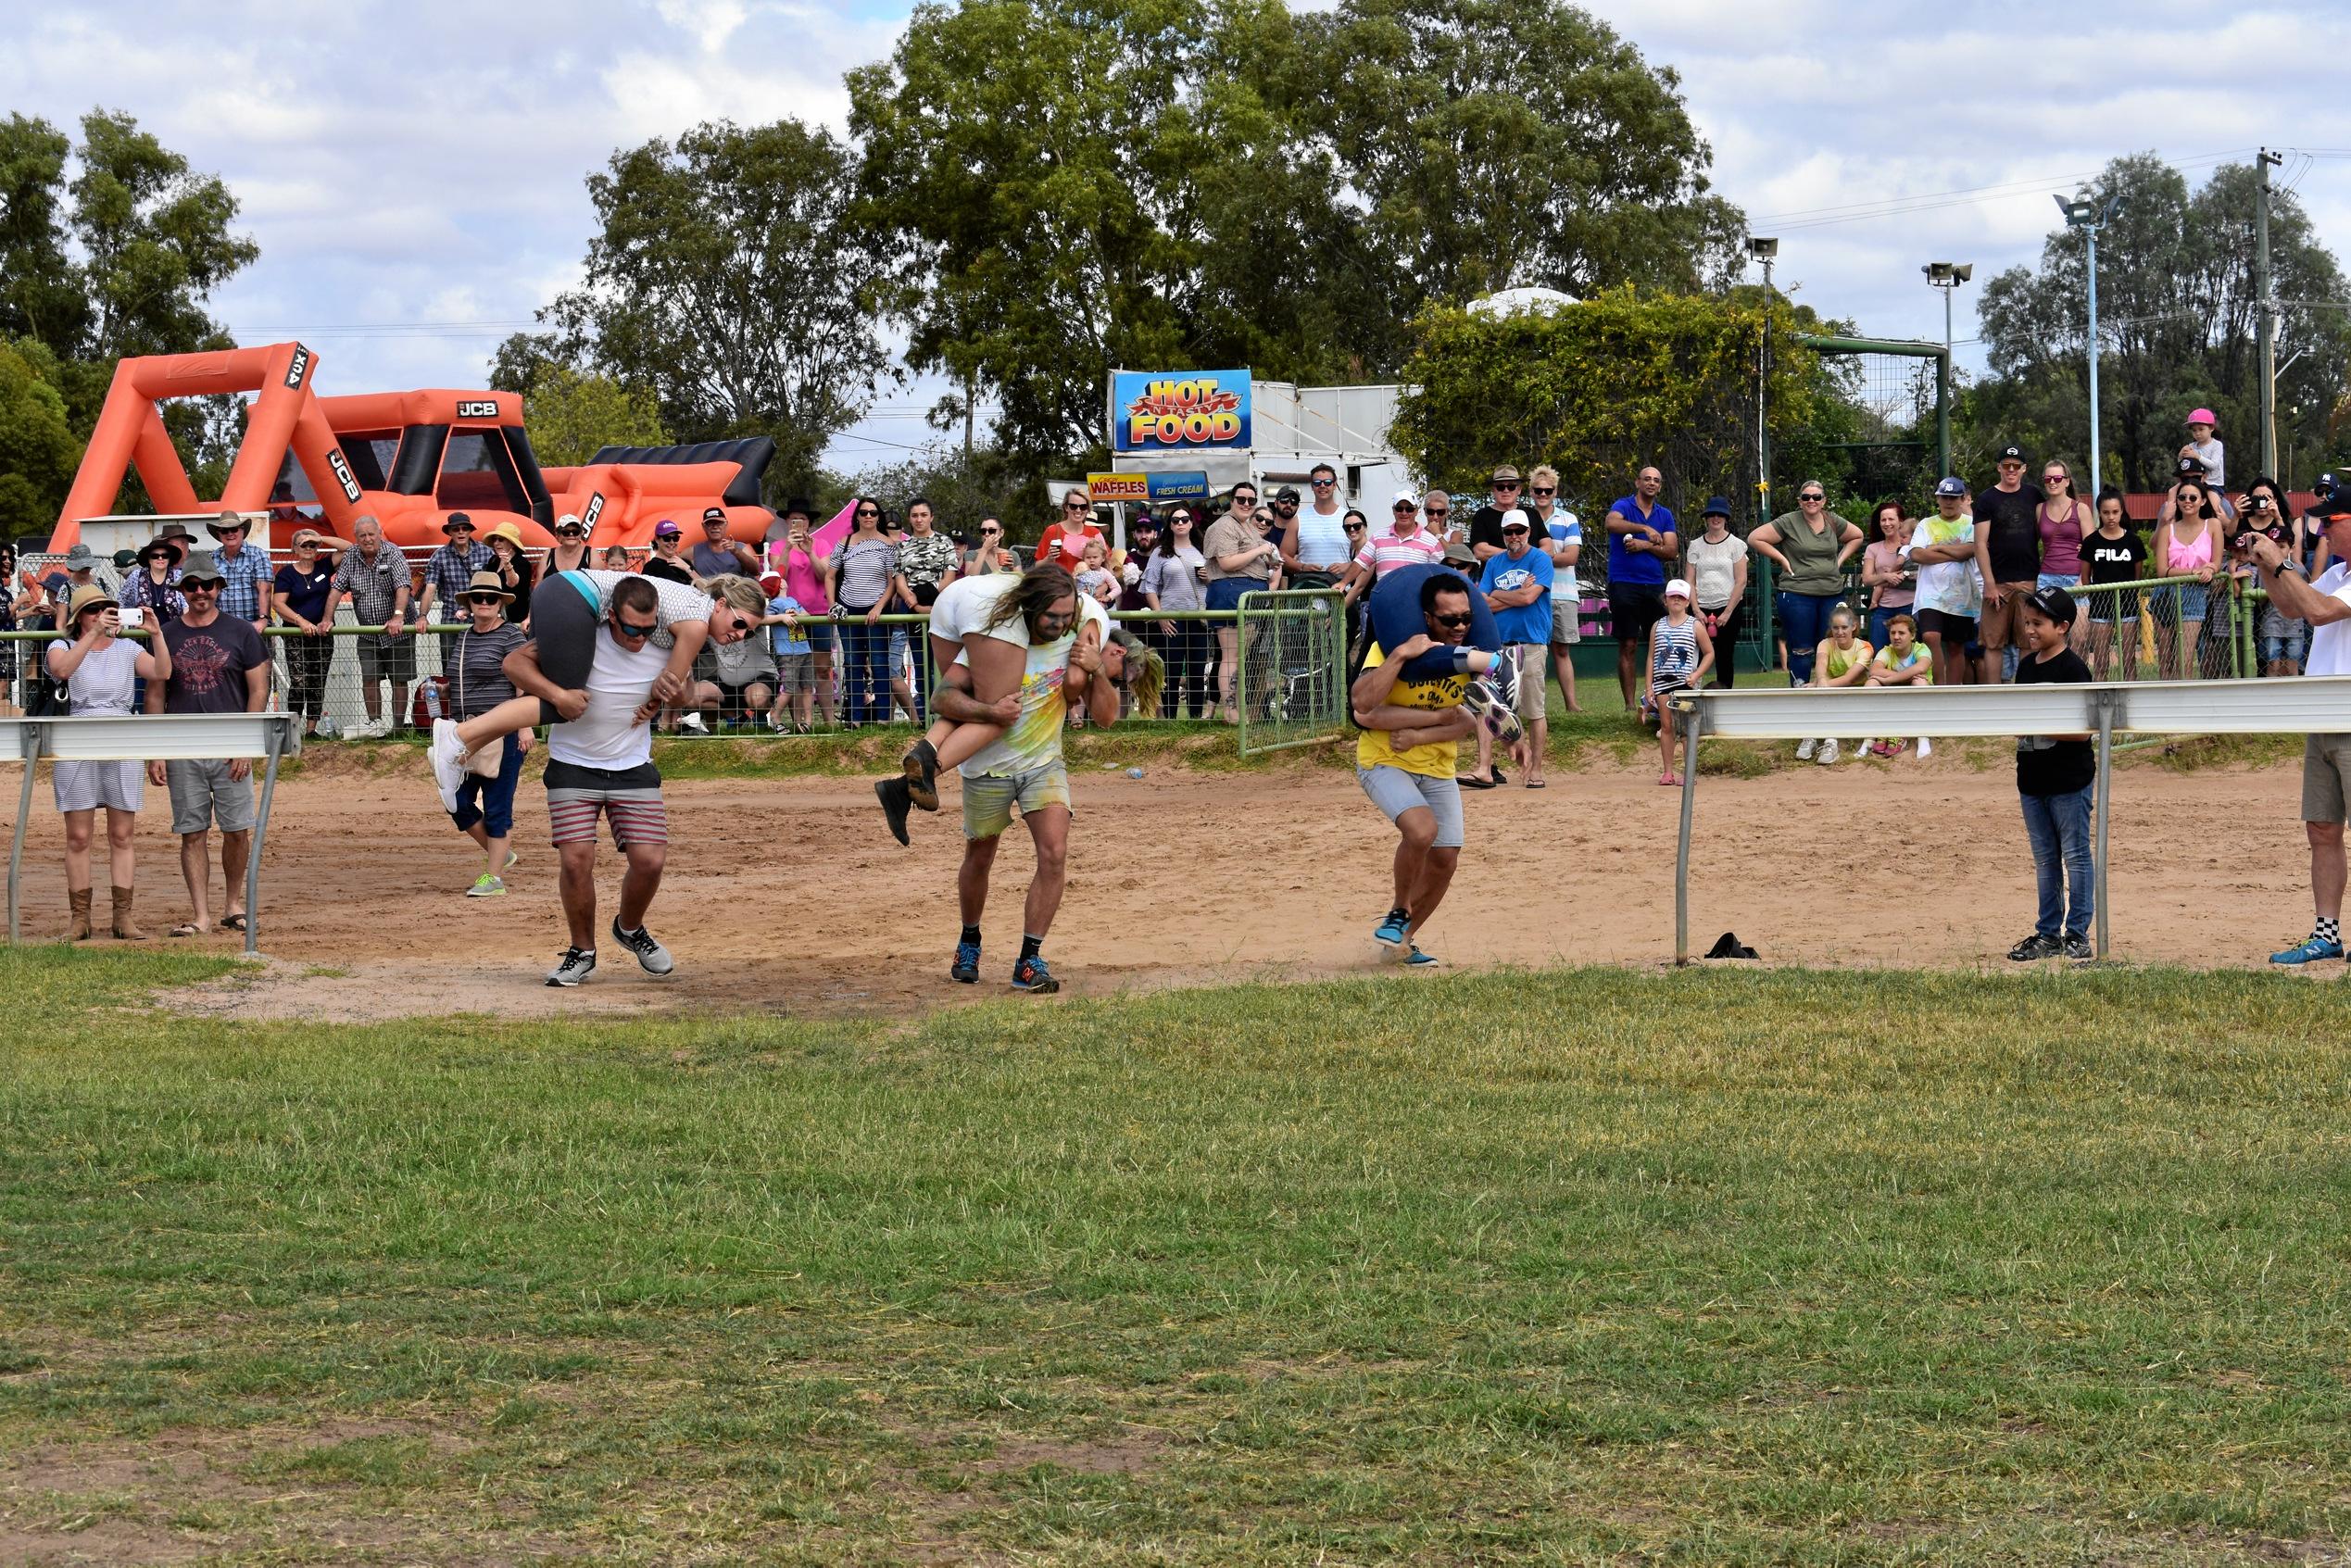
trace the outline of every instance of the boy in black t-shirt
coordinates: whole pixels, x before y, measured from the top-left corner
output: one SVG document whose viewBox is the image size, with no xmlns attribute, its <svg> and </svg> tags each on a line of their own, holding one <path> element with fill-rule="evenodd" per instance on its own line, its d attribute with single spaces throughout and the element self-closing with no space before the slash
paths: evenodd
<svg viewBox="0 0 2351 1568">
<path fill-rule="evenodd" d="M 2058 955 L 2081 961 L 2095 956 L 2086 933 L 2093 912 L 2093 866 L 2090 834 L 2096 759 L 2088 734 L 2018 736 L 2017 781 L 2037 875 L 2038 914 L 2035 932 L 2009 951 L 2011 960 L 2029 961 Z M 2018 628 L 2024 650 L 2015 684 L 2086 684 L 2092 680 L 2087 665 L 2067 644 L 2077 612 L 2072 596 L 2058 586 L 2028 594 L 2019 600 Z"/>
</svg>

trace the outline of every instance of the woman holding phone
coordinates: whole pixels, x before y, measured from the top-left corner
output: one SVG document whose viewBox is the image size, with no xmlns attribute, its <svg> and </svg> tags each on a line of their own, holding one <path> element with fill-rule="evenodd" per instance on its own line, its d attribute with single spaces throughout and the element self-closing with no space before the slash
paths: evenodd
<svg viewBox="0 0 2351 1568">
<path fill-rule="evenodd" d="M 66 824 L 66 870 L 71 921 L 69 940 L 85 940 L 93 936 L 91 850 L 97 808 L 107 808 L 113 935 L 123 940 L 145 939 L 132 919 L 135 823 L 143 803 L 144 768 L 136 761 L 58 761 L 53 767 L 53 794 Z M 150 637 L 152 651 L 121 637 L 122 623 L 118 601 L 95 585 L 78 589 L 71 599 L 65 624 L 69 634 L 49 643 L 44 660 L 52 678 L 67 684 L 71 715 L 130 715 L 136 681 L 168 681 L 171 669 L 168 646 L 160 633 Z"/>
</svg>

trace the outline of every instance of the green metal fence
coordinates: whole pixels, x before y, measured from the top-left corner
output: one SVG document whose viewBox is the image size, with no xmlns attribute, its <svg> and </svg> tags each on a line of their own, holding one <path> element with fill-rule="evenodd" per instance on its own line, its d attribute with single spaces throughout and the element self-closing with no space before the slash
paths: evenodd
<svg viewBox="0 0 2351 1568">
<path fill-rule="evenodd" d="M 1315 743 L 1339 735 L 1345 715 L 1346 619 L 1344 596 L 1333 589 L 1247 592 L 1238 603 L 1237 699 L 1238 703 L 1238 751 L 1243 757 Z"/>
</svg>

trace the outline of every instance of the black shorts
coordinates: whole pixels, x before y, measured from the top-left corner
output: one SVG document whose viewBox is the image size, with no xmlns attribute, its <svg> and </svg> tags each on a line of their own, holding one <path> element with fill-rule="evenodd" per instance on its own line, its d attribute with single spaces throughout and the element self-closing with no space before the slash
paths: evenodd
<svg viewBox="0 0 2351 1568">
<path fill-rule="evenodd" d="M 1645 643 L 1651 630 L 1666 613 L 1664 585 L 1640 583 L 1621 584 L 1611 583 L 1607 590 L 1612 633 L 1620 642 Z"/>
<path fill-rule="evenodd" d="M 1976 619 L 1931 609 L 1920 609 L 1914 612 L 1917 622 L 1919 633 L 1922 638 L 1930 633 L 1939 633 L 1945 645 L 1972 643 L 1977 635 L 1978 622 Z"/>
</svg>

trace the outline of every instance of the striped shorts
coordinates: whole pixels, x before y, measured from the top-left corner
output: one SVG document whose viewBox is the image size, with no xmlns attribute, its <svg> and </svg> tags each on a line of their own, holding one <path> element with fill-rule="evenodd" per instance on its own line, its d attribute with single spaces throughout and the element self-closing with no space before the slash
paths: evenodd
<svg viewBox="0 0 2351 1568">
<path fill-rule="evenodd" d="M 664 845 L 668 842 L 667 821 L 658 769 L 649 763 L 623 771 L 600 770 L 551 760 L 545 771 L 546 784 L 554 846 L 594 841 L 599 814 L 609 817 L 614 845 L 624 851 L 634 845 Z"/>
</svg>

